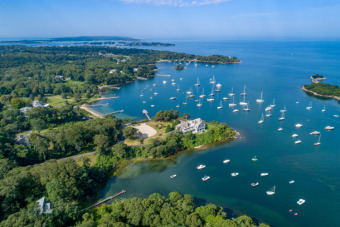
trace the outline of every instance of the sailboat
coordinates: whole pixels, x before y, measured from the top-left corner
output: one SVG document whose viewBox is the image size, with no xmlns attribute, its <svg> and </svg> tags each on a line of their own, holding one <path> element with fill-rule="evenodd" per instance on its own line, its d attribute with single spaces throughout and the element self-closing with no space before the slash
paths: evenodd
<svg viewBox="0 0 340 227">
<path fill-rule="evenodd" d="M 310 105 L 305 108 L 308 110 L 312 109 L 312 103 L 310 101 Z"/>
<path fill-rule="evenodd" d="M 262 99 L 263 97 L 263 90 L 261 93 L 261 98 L 259 99 L 255 100 L 257 101 L 255 102 L 262 103 L 265 101 Z"/>
<path fill-rule="evenodd" d="M 229 107 L 235 107 L 237 104 L 234 103 L 234 95 L 233 98 L 233 103 L 231 103 L 230 102 Z"/>
<path fill-rule="evenodd" d="M 284 107 L 285 108 L 279 111 L 282 113 L 287 112 L 286 107 L 285 105 Z"/>
<path fill-rule="evenodd" d="M 320 144 L 321 135 L 321 133 L 318 140 L 318 142 L 314 143 L 315 146 L 319 146 L 321 143 Z"/>
<path fill-rule="evenodd" d="M 275 107 L 275 99 L 273 99 L 273 103 L 269 106 L 272 108 Z"/>
<path fill-rule="evenodd" d="M 232 92 L 227 95 L 230 96 L 230 97 L 235 95 L 233 92 L 233 86 L 231 91 Z"/>
<path fill-rule="evenodd" d="M 245 101 L 245 96 L 243 96 L 243 101 L 240 102 L 239 105 L 244 106 L 248 105 L 247 104 Z"/>
<path fill-rule="evenodd" d="M 258 160 L 256 156 L 256 154 L 252 159 L 252 161 L 257 161 Z"/>
<path fill-rule="evenodd" d="M 184 105 L 187 105 L 188 104 L 187 99 L 187 95 L 186 98 L 185 102 L 181 103 Z"/>
<path fill-rule="evenodd" d="M 197 84 L 196 82 L 195 86 L 198 87 L 200 86 L 200 82 L 198 77 L 197 79 Z"/>
<path fill-rule="evenodd" d="M 199 97 L 202 98 L 206 97 L 206 95 L 204 93 L 204 87 L 202 93 Z"/>
<path fill-rule="evenodd" d="M 189 92 L 191 93 L 188 94 L 188 98 L 194 98 L 195 96 L 193 93 L 191 87 Z M 188 93 L 188 92 L 187 91 L 187 93 Z"/>
<path fill-rule="evenodd" d="M 264 116 L 262 112 L 262 115 L 261 120 L 258 121 L 259 124 L 262 124 L 264 121 Z"/>
<path fill-rule="evenodd" d="M 218 83 L 216 86 L 215 92 L 220 92 L 220 88 L 222 85 Z"/>
<path fill-rule="evenodd" d="M 275 193 L 275 186 L 272 187 L 272 188 L 267 191 L 266 192 L 267 195 L 274 195 Z"/>
<path fill-rule="evenodd" d="M 224 101 L 228 100 L 228 97 L 224 97 L 222 98 Z"/>
<path fill-rule="evenodd" d="M 212 90 L 210 94 L 208 95 L 210 96 L 214 96 L 215 95 L 214 92 L 214 84 L 212 87 Z"/>
<path fill-rule="evenodd" d="M 282 121 L 285 119 L 284 112 L 281 112 L 282 114 L 280 118 L 277 120 Z"/>
<path fill-rule="evenodd" d="M 324 109 L 323 107 L 322 112 L 325 112 L 326 110 L 324 105 Z"/>
<path fill-rule="evenodd" d="M 246 90 L 246 84 L 244 87 L 244 90 L 240 95 L 244 96 L 247 95 Z"/>
<path fill-rule="evenodd" d="M 179 92 L 180 91 L 179 84 L 178 86 L 179 87 L 175 90 Z"/>
<path fill-rule="evenodd" d="M 246 108 L 243 109 L 243 111 L 249 112 L 250 111 L 249 107 L 249 103 L 248 101 Z"/>
<path fill-rule="evenodd" d="M 214 75 L 210 80 L 210 83 L 215 84 L 216 83 Z"/>
<path fill-rule="evenodd" d="M 222 109 L 223 105 L 222 107 L 222 101 L 220 101 L 220 106 L 217 107 L 217 109 Z"/>
<path fill-rule="evenodd" d="M 235 112 L 239 112 L 239 110 L 237 109 L 233 109 L 234 114 Z"/>
<path fill-rule="evenodd" d="M 271 116 L 271 112 L 269 111 L 272 109 L 270 109 L 266 111 L 266 117 L 270 117 Z"/>
<path fill-rule="evenodd" d="M 198 102 L 197 107 L 201 107 L 202 106 L 201 101 L 201 99 L 199 99 L 199 104 Z"/>
</svg>

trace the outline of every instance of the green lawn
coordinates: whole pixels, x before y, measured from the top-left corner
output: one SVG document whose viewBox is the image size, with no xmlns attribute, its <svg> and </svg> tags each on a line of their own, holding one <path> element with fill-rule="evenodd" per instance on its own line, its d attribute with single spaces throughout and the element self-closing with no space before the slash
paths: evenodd
<svg viewBox="0 0 340 227">
<path fill-rule="evenodd" d="M 52 96 L 46 96 L 47 98 L 47 103 L 48 103 L 52 106 L 60 107 L 61 106 L 65 105 L 65 101 L 68 101 L 70 103 L 74 102 L 74 99 L 72 98 L 64 99 L 60 96 L 62 95 L 56 95 Z"/>
</svg>

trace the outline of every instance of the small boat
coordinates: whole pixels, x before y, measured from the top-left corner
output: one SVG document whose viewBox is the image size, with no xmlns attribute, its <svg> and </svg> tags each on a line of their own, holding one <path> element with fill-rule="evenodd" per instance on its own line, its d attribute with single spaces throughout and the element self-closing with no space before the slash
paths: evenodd
<svg viewBox="0 0 340 227">
<path fill-rule="evenodd" d="M 203 87 L 202 94 L 198 97 L 203 98 L 207 96 L 204 94 L 204 89 Z"/>
<path fill-rule="evenodd" d="M 227 95 L 230 96 L 230 97 L 235 95 L 233 92 L 233 86 L 231 91 L 232 92 Z"/>
<path fill-rule="evenodd" d="M 294 182 L 296 181 L 292 180 L 288 182 L 290 183 L 288 184 L 291 184 L 296 183 Z"/>
<path fill-rule="evenodd" d="M 325 106 L 324 107 L 321 111 L 321 112 L 325 112 L 326 111 Z"/>
<path fill-rule="evenodd" d="M 154 95 L 158 95 L 158 93 L 156 92 L 154 92 Z"/>
<path fill-rule="evenodd" d="M 298 205 L 301 205 L 305 203 L 305 200 L 303 199 L 299 199 L 297 202 Z"/>
<path fill-rule="evenodd" d="M 210 179 L 210 176 L 204 176 L 202 179 L 202 181 L 206 181 Z"/>
<path fill-rule="evenodd" d="M 282 113 L 280 118 L 277 120 L 281 121 L 285 120 L 284 112 L 280 112 Z"/>
<path fill-rule="evenodd" d="M 261 118 L 258 122 L 258 124 L 262 124 L 264 121 L 264 116 L 262 112 L 262 117 Z"/>
<path fill-rule="evenodd" d="M 219 82 L 216 86 L 219 90 L 222 86 Z"/>
<path fill-rule="evenodd" d="M 187 105 L 188 104 L 187 99 L 187 95 L 186 98 L 185 102 L 181 103 L 184 105 Z"/>
<path fill-rule="evenodd" d="M 276 106 L 275 103 L 275 99 L 273 99 L 273 103 L 269 106 L 272 108 Z"/>
<path fill-rule="evenodd" d="M 293 134 L 292 137 L 294 138 L 298 137 L 298 134 Z"/>
<path fill-rule="evenodd" d="M 141 94 L 140 97 L 143 97 L 145 95 Z"/>
<path fill-rule="evenodd" d="M 294 144 L 299 144 L 303 141 L 300 140 L 298 140 L 294 142 L 296 143 Z"/>
<path fill-rule="evenodd" d="M 249 101 L 247 104 L 247 107 L 242 110 L 248 112 L 250 111 L 249 106 Z"/>
<path fill-rule="evenodd" d="M 214 75 L 210 80 L 210 83 L 215 84 L 216 83 Z"/>
<path fill-rule="evenodd" d="M 198 87 L 200 86 L 200 82 L 198 77 L 197 79 L 197 84 L 196 82 L 195 86 Z"/>
<path fill-rule="evenodd" d="M 233 109 L 233 112 L 239 112 L 239 110 L 237 109 Z"/>
<path fill-rule="evenodd" d="M 176 100 L 176 97 L 171 97 L 170 100 Z"/>
<path fill-rule="evenodd" d="M 145 104 L 147 102 L 145 101 L 141 102 Z"/>
<path fill-rule="evenodd" d="M 294 213 L 295 216 L 299 215 L 297 214 L 299 213 Z"/>
<path fill-rule="evenodd" d="M 272 108 L 269 106 L 268 105 L 265 109 L 266 112 L 270 111 Z"/>
<path fill-rule="evenodd" d="M 207 101 L 209 102 L 213 102 L 215 100 L 212 98 L 208 98 Z"/>
<path fill-rule="evenodd" d="M 223 108 L 222 103 L 222 101 L 220 101 L 220 106 L 217 107 L 217 109 L 222 109 Z"/>
<path fill-rule="evenodd" d="M 256 154 L 252 159 L 252 161 L 257 161 L 258 160 L 256 156 Z"/>
<path fill-rule="evenodd" d="M 172 179 L 176 177 L 178 175 L 174 174 L 169 177 Z"/>
<path fill-rule="evenodd" d="M 255 187 L 259 185 L 259 182 L 255 182 L 250 184 L 252 185 L 250 186 Z"/>
<path fill-rule="evenodd" d="M 197 168 L 198 170 L 206 168 L 206 166 L 201 164 L 202 165 L 197 166 Z"/>
<path fill-rule="evenodd" d="M 317 131 L 314 131 L 309 134 L 311 135 L 319 135 L 321 133 Z"/>
<path fill-rule="evenodd" d="M 240 102 L 239 105 L 244 106 L 248 105 L 247 104 L 247 102 L 245 102 L 245 96 L 243 96 L 243 101 Z"/>
<path fill-rule="evenodd" d="M 284 129 L 281 127 L 277 129 L 279 130 L 277 131 L 282 131 Z"/>
<path fill-rule="evenodd" d="M 318 142 L 314 143 L 314 146 L 318 146 L 322 143 L 320 141 L 321 139 L 321 133 L 318 140 Z"/>
<path fill-rule="evenodd" d="M 214 96 L 215 95 L 214 92 L 214 86 L 212 86 L 212 90 L 210 94 L 208 95 L 210 96 Z"/>
<path fill-rule="evenodd" d="M 166 81 L 161 82 L 164 84 L 165 84 L 168 82 Z"/>
<path fill-rule="evenodd" d="M 153 84 L 154 87 L 158 86 L 156 85 L 158 84 Z"/>
<path fill-rule="evenodd" d="M 181 91 L 179 87 L 179 86 L 178 84 L 178 88 L 175 90 L 179 92 L 180 91 Z"/>
<path fill-rule="evenodd" d="M 290 209 L 289 212 L 292 212 L 294 210 Z"/>
<path fill-rule="evenodd" d="M 233 98 L 233 103 L 231 103 L 230 102 L 229 107 L 235 107 L 237 104 L 234 103 L 234 95 Z"/>
<path fill-rule="evenodd" d="M 267 195 L 274 195 L 275 193 L 275 186 L 272 187 L 272 188 L 267 191 L 266 192 Z"/>
<path fill-rule="evenodd" d="M 180 78 L 181 81 L 183 78 Z"/>
<path fill-rule="evenodd" d="M 228 97 L 223 97 L 223 101 L 229 100 L 228 99 Z"/>
<path fill-rule="evenodd" d="M 172 79 L 170 80 L 173 82 L 176 80 Z"/>
<path fill-rule="evenodd" d="M 263 92 L 262 90 L 260 99 L 257 99 L 256 102 L 259 103 L 263 103 L 264 102 L 263 97 Z"/>
<path fill-rule="evenodd" d="M 327 126 L 326 125 L 325 130 L 333 130 L 335 128 L 332 126 Z"/>
<path fill-rule="evenodd" d="M 231 162 L 229 161 L 231 160 L 227 159 L 222 162 L 225 164 Z"/>
<path fill-rule="evenodd" d="M 152 95 L 150 98 L 151 99 L 153 99 Z"/>
<path fill-rule="evenodd" d="M 247 95 L 246 90 L 246 85 L 244 85 L 244 91 L 239 95 L 243 96 Z"/>
<path fill-rule="evenodd" d="M 238 172 L 234 172 L 230 174 L 232 175 L 230 176 L 235 177 L 239 175 L 239 173 Z"/>
<path fill-rule="evenodd" d="M 279 111 L 282 113 L 288 112 L 287 111 L 286 106 L 283 107 L 285 108 Z"/>
<path fill-rule="evenodd" d="M 299 123 L 298 123 L 294 126 L 297 128 L 301 128 L 303 125 Z"/>
<path fill-rule="evenodd" d="M 188 95 L 192 94 L 192 89 L 190 87 L 190 90 L 186 92 Z"/>
<path fill-rule="evenodd" d="M 151 105 L 151 107 L 155 107 L 155 105 Z"/>
<path fill-rule="evenodd" d="M 312 109 L 312 103 L 310 101 L 310 105 L 305 108 L 308 110 Z"/>
<path fill-rule="evenodd" d="M 263 177 L 265 176 L 268 176 L 270 174 L 266 172 L 264 172 L 259 175 Z"/>
<path fill-rule="evenodd" d="M 177 105 L 176 104 L 176 108 L 179 108 L 181 106 Z"/>
<path fill-rule="evenodd" d="M 340 116 L 336 115 L 332 115 L 337 118 Z"/>
<path fill-rule="evenodd" d="M 177 84 L 174 82 L 172 82 L 171 85 L 173 85 L 173 86 Z"/>
<path fill-rule="evenodd" d="M 201 107 L 202 106 L 201 99 L 199 99 L 199 104 L 198 102 L 197 107 Z"/>
<path fill-rule="evenodd" d="M 191 94 L 187 97 L 190 98 L 194 98 L 196 96 L 192 94 Z"/>
</svg>

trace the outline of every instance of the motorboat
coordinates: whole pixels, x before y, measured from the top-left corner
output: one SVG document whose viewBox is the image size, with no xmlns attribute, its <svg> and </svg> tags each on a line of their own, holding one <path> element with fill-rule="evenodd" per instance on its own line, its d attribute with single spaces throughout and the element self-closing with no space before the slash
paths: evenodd
<svg viewBox="0 0 340 227">
<path fill-rule="evenodd" d="M 297 202 L 298 205 L 301 205 L 305 203 L 305 200 L 303 199 L 299 199 Z"/>
<path fill-rule="evenodd" d="M 298 123 L 294 126 L 297 128 L 301 128 L 303 125 L 299 123 Z"/>
<path fill-rule="evenodd" d="M 300 140 L 297 140 L 296 139 L 295 144 L 299 144 L 303 141 Z"/>
<path fill-rule="evenodd" d="M 272 187 L 272 188 L 267 191 L 266 192 L 267 195 L 274 195 L 275 193 L 275 186 Z"/>
<path fill-rule="evenodd" d="M 176 177 L 178 175 L 174 174 L 169 177 L 172 179 Z"/>
<path fill-rule="evenodd" d="M 292 137 L 294 138 L 298 137 L 298 134 L 293 134 Z"/>
<path fill-rule="evenodd" d="M 202 179 L 202 181 L 206 181 L 210 179 L 210 176 L 204 176 Z"/>
<path fill-rule="evenodd" d="M 314 131 L 309 134 L 311 135 L 319 135 L 321 133 L 317 131 Z"/>
<path fill-rule="evenodd" d="M 284 129 L 281 127 L 277 129 L 279 130 L 277 131 L 282 131 Z"/>
<path fill-rule="evenodd" d="M 336 115 L 332 115 L 337 118 L 340 116 Z"/>
<path fill-rule="evenodd" d="M 238 172 L 234 172 L 230 174 L 232 175 L 230 176 L 235 177 L 239 175 L 239 173 Z"/>
<path fill-rule="evenodd" d="M 156 92 L 154 92 L 154 95 L 158 95 L 158 93 Z"/>
<path fill-rule="evenodd" d="M 206 166 L 201 164 L 202 165 L 197 166 L 197 169 L 200 170 L 206 168 Z"/>
<path fill-rule="evenodd" d="M 265 176 L 268 176 L 270 174 L 266 172 L 264 172 L 259 175 L 263 177 Z"/>
<path fill-rule="evenodd" d="M 219 82 L 216 86 L 219 90 L 222 86 Z"/>
<path fill-rule="evenodd" d="M 226 164 L 230 162 L 230 159 L 227 159 L 222 162 L 225 164 Z"/>
<path fill-rule="evenodd" d="M 294 180 L 290 180 L 289 183 L 290 184 L 292 184 L 296 182 Z"/>
<path fill-rule="evenodd" d="M 327 126 L 326 125 L 325 130 L 329 130 L 327 131 L 332 130 L 335 128 L 332 126 Z"/>
<path fill-rule="evenodd" d="M 259 185 L 259 182 L 254 182 L 250 184 L 252 185 L 250 186 L 255 187 Z"/>
<path fill-rule="evenodd" d="M 151 107 L 155 107 L 155 105 L 151 105 Z"/>
<path fill-rule="evenodd" d="M 164 84 L 165 84 L 168 82 L 166 81 L 161 82 Z"/>
<path fill-rule="evenodd" d="M 171 97 L 170 100 L 176 100 L 176 97 Z"/>
<path fill-rule="evenodd" d="M 174 82 L 172 82 L 171 85 L 173 85 L 173 86 L 177 84 Z"/>
<path fill-rule="evenodd" d="M 258 160 L 256 156 L 256 154 L 252 159 L 252 161 L 257 161 Z"/>
</svg>

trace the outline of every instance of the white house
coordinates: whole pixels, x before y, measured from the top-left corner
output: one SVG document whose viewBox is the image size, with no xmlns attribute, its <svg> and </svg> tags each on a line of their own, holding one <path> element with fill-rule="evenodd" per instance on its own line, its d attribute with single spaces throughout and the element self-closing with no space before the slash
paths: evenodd
<svg viewBox="0 0 340 227">
<path fill-rule="evenodd" d="M 53 205 L 51 203 L 47 203 L 45 200 L 45 197 L 43 197 L 37 201 L 37 207 L 39 210 L 40 214 L 51 214 L 53 211 Z"/>
<path fill-rule="evenodd" d="M 39 100 L 35 100 L 37 101 L 33 101 L 32 104 L 33 107 L 43 107 L 43 106 L 40 102 Z"/>
<path fill-rule="evenodd" d="M 191 131 L 193 133 L 201 133 L 205 131 L 205 127 L 206 127 L 205 123 L 203 122 L 201 118 L 198 118 L 193 120 L 187 121 L 181 121 L 181 123 L 177 125 L 176 124 L 176 129 L 177 129 L 182 133 L 186 133 L 187 131 Z"/>
</svg>

